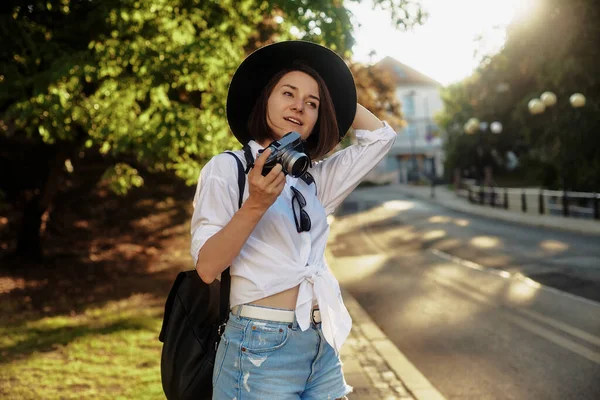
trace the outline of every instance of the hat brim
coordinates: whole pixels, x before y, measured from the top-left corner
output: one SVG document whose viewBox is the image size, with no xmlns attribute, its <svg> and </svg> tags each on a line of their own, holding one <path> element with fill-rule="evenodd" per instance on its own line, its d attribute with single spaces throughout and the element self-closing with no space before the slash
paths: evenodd
<svg viewBox="0 0 600 400">
<path fill-rule="evenodd" d="M 240 143 L 245 144 L 252 139 L 247 127 L 249 117 L 254 106 L 263 89 L 274 75 L 283 69 L 292 67 L 294 62 L 300 61 L 313 68 L 323 79 L 331 96 L 335 109 L 339 132 L 339 141 L 343 138 L 354 120 L 357 104 L 357 96 L 355 83 L 351 71 L 341 57 L 331 50 L 323 46 L 308 41 L 284 41 L 262 47 L 251 54 L 242 62 L 236 71 L 230 83 L 227 100 L 227 116 L 230 128 Z"/>
</svg>

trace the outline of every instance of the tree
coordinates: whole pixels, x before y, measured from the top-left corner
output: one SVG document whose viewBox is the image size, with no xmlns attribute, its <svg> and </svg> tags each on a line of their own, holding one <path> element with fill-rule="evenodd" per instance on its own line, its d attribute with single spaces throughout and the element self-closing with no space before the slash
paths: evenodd
<svg viewBox="0 0 600 400">
<path fill-rule="evenodd" d="M 504 124 L 503 134 L 493 139 L 501 154 L 510 149 L 520 154 L 522 161 L 539 167 L 529 169 L 542 185 L 554 188 L 562 187 L 559 176 L 569 176 L 569 190 L 597 191 L 600 180 L 600 139 L 596 133 L 600 124 L 595 116 L 599 110 L 600 81 L 597 61 L 600 50 L 597 46 L 600 30 L 596 22 L 600 14 L 600 6 L 595 2 L 577 0 L 567 3 L 556 0 L 538 1 L 530 17 L 514 21 L 507 31 L 507 39 L 504 47 L 498 54 L 486 57 L 472 77 L 445 90 L 444 99 L 446 109 L 441 117 L 442 125 L 448 130 L 450 126 L 461 127 L 470 116 L 488 121 L 499 120 Z M 531 116 L 527 109 L 527 102 L 547 90 L 555 92 L 559 99 L 558 104 L 541 115 Z M 459 163 L 454 144 L 466 138 L 458 138 L 462 133 L 460 129 L 449 130 L 451 137 L 448 143 L 448 171 Z M 573 110 L 568 103 L 569 96 L 575 92 L 585 93 L 589 102 L 583 110 Z"/>
<path fill-rule="evenodd" d="M 379 118 L 387 120 L 391 125 L 399 129 L 403 124 L 401 108 L 396 92 L 397 84 L 395 79 L 391 72 L 377 67 L 377 65 L 369 66 L 354 62 L 351 66 L 351 70 L 356 82 L 358 98 L 358 102 L 367 108 L 377 114 Z"/>
<path fill-rule="evenodd" d="M 189 182 L 194 182 L 202 165 L 214 155 L 237 144 L 229 133 L 225 113 L 225 103 L 229 79 L 247 52 L 271 41 L 292 38 L 292 31 L 306 39 L 327 45 L 348 57 L 353 43 L 351 16 L 342 1 L 316 0 L 291 1 L 227 0 L 118 0 L 112 1 L 80 0 L 13 0 L 2 3 L 0 17 L 2 38 L 0 76 L 0 189 L 21 215 L 16 254 L 39 258 L 42 254 L 41 234 L 46 221 L 51 220 L 53 200 L 64 187 L 66 177 L 75 175 L 94 157 L 100 156 L 110 167 L 98 176 L 109 180 L 116 191 L 124 193 L 132 186 L 144 184 L 137 170 L 170 171 Z M 374 4 L 388 10 L 398 28 L 407 28 L 423 19 L 421 9 L 411 0 L 376 0 Z"/>
</svg>

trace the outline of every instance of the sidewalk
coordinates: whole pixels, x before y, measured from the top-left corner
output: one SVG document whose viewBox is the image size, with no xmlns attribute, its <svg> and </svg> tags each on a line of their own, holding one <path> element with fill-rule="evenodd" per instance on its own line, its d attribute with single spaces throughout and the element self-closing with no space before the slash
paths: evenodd
<svg viewBox="0 0 600 400">
<path fill-rule="evenodd" d="M 354 388 L 353 392 L 347 396 L 352 400 L 383 399 L 387 400 L 398 399 L 415 399 L 398 375 L 390 366 L 377 350 L 373 340 L 387 340 L 374 324 L 367 319 L 362 318 L 364 311 L 356 307 L 358 303 L 345 291 L 342 295 L 353 320 L 353 324 L 351 332 L 341 351 L 341 356 L 345 378 L 348 384 Z M 373 331 L 368 327 L 374 327 Z"/>
<path fill-rule="evenodd" d="M 348 395 L 349 400 L 373 400 L 377 399 L 390 400 L 396 399 L 405 400 L 446 400 L 396 347 L 378 327 L 355 299 L 346 291 L 342 289 L 344 302 L 353 320 L 352 329 L 348 338 L 341 351 L 341 358 L 345 377 L 348 384 L 354 388 L 353 392 Z M 327 250 L 326 254 L 329 265 L 335 270 L 336 259 L 331 252 Z"/>
<path fill-rule="evenodd" d="M 485 206 L 469 203 L 466 199 L 457 197 L 456 194 L 445 186 L 435 186 L 435 198 L 431 197 L 431 187 L 427 186 L 418 186 L 403 184 L 393 184 L 393 185 L 377 187 L 377 190 L 389 194 L 394 192 L 400 194 L 436 203 L 453 210 L 477 215 L 500 220 L 533 226 L 544 227 L 591 235 L 600 235 L 600 221 L 587 220 L 578 218 L 567 218 L 559 216 L 545 215 L 540 215 L 532 212 L 528 213 L 507 210 L 499 208 L 494 208 L 488 205 Z M 360 192 L 369 191 L 369 188 L 355 190 L 355 192 Z"/>
</svg>

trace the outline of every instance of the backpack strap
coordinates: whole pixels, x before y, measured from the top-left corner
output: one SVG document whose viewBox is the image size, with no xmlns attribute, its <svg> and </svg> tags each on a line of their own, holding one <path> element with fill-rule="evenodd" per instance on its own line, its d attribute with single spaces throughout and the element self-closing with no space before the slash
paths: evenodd
<svg viewBox="0 0 600 400">
<path fill-rule="evenodd" d="M 244 154 L 246 163 L 246 168 L 245 172 L 246 174 L 252 169 L 254 165 L 254 161 L 255 161 L 250 147 L 249 144 L 245 144 L 243 147 Z"/>
<path fill-rule="evenodd" d="M 243 201 L 243 197 L 245 188 L 246 178 L 246 173 L 244 169 L 243 165 L 239 158 L 232 152 L 227 151 L 224 153 L 231 155 L 236 161 L 238 169 L 238 187 L 239 191 L 238 208 L 241 208 Z"/>
<path fill-rule="evenodd" d="M 229 303 L 231 280 L 230 267 L 227 267 L 221 276 L 220 297 L 219 314 L 221 325 L 219 328 L 219 333 L 222 333 L 221 329 L 224 329 L 224 325 L 228 319 L 229 311 Z M 238 208 L 242 206 L 246 180 L 246 174 L 243 166 L 239 158 L 234 153 L 227 151 L 225 153 L 230 155 L 235 158 L 238 169 L 238 187 L 239 191 Z"/>
</svg>

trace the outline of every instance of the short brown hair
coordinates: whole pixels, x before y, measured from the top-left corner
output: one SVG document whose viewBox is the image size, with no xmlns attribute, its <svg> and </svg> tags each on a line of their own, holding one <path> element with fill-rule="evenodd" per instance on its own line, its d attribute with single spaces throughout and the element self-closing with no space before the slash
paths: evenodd
<svg viewBox="0 0 600 400">
<path fill-rule="evenodd" d="M 298 71 L 303 72 L 315 79 L 319 87 L 319 95 L 320 99 L 318 117 L 310 136 L 305 143 L 305 150 L 312 159 L 317 159 L 329 153 L 339 142 L 340 134 L 334 106 L 328 89 L 324 81 L 318 73 L 312 68 L 305 64 L 296 61 L 290 68 L 283 69 L 277 73 L 270 79 L 257 100 L 248 119 L 248 132 L 253 139 L 260 142 L 267 140 L 274 140 L 275 136 L 268 125 L 266 116 L 268 100 L 273 90 L 282 77 L 286 74 L 293 71 Z"/>
</svg>

